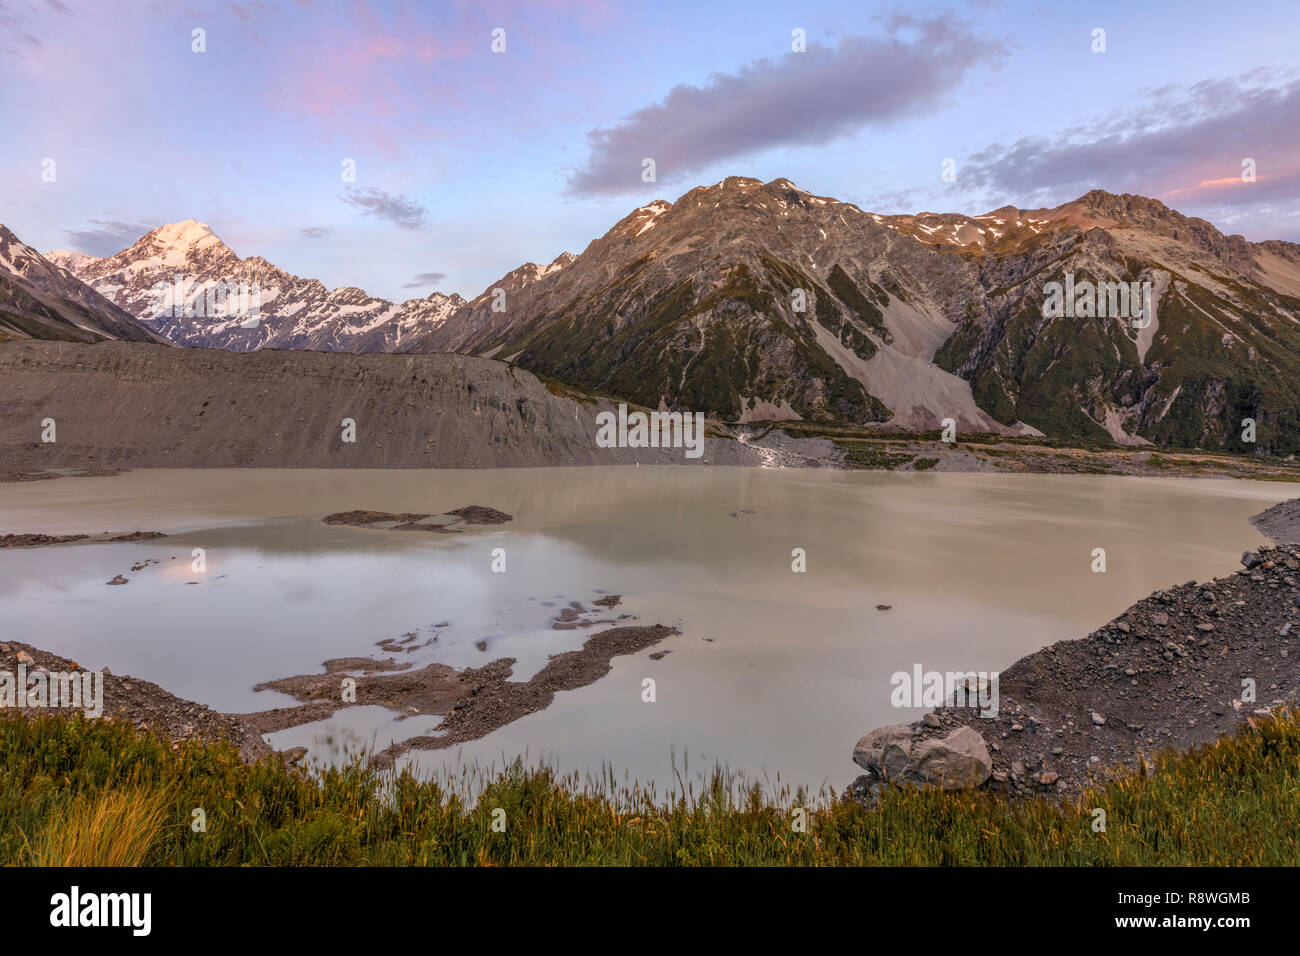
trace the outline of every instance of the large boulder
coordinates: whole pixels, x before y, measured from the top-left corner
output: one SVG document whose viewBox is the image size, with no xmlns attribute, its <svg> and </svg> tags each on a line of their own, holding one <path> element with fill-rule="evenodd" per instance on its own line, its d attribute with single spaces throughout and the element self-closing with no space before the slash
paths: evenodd
<svg viewBox="0 0 1300 956">
<path fill-rule="evenodd" d="M 980 734 L 969 727 L 960 727 L 943 737 L 913 741 L 912 728 L 907 725 L 893 725 L 876 729 L 862 738 L 855 747 L 853 758 L 858 765 L 881 780 L 897 784 L 906 781 L 950 790 L 975 788 L 984 784 L 992 773 L 992 762 L 988 747 Z"/>
<path fill-rule="evenodd" d="M 936 786 L 946 790 L 978 788 L 989 779 L 992 771 L 992 762 L 988 748 L 982 736 L 970 727 L 961 726 L 943 738 L 931 738 L 918 742 L 912 749 L 907 769 L 907 776 L 916 782 Z"/>
<path fill-rule="evenodd" d="M 893 725 L 876 729 L 860 739 L 854 750 L 853 759 L 859 766 L 885 780 L 901 781 L 905 777 L 907 765 L 912 751 L 912 731 L 908 725 Z"/>
</svg>

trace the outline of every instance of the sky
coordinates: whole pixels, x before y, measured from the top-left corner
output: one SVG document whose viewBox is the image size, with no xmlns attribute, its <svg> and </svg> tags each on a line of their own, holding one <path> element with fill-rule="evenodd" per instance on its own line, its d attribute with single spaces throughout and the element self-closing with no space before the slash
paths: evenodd
<svg viewBox="0 0 1300 956">
<path fill-rule="evenodd" d="M 399 301 L 440 291 L 472 298 L 515 267 L 583 249 L 638 206 L 734 175 L 789 179 L 802 188 L 885 214 L 927 211 L 978 214 L 1008 203 L 1025 208 L 1058 205 L 1095 188 L 1145 194 L 1251 240 L 1300 238 L 1300 5 L 1291 0 L 1230 6 L 1211 2 L 851 2 L 490 0 L 476 3 L 303 0 L 219 3 L 124 0 L 0 0 L 0 221 L 41 252 L 63 247 L 110 256 L 161 224 L 193 218 L 206 223 L 241 257 L 259 255 L 291 273 Z M 654 160 L 654 182 L 644 182 L 644 160 Z"/>
</svg>

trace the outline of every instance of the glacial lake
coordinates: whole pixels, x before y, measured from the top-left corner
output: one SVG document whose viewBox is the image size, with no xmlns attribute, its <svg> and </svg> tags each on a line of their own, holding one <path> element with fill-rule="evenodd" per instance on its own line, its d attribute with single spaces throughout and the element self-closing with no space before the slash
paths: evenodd
<svg viewBox="0 0 1300 956">
<path fill-rule="evenodd" d="M 521 754 L 567 771 L 640 780 L 666 795 L 679 775 L 696 780 L 718 763 L 765 786 L 840 790 L 858 774 L 850 753 L 862 733 L 921 714 L 890 706 L 890 675 L 903 669 L 1001 671 L 1022 655 L 1063 639 L 1080 638 L 1155 589 L 1232 572 L 1242 551 L 1266 543 L 1248 517 L 1295 494 L 1295 485 L 1265 482 L 1123 477 L 849 472 L 685 466 L 453 471 L 291 470 L 146 470 L 114 476 L 0 484 L 0 532 L 166 531 L 166 540 L 0 550 L 0 637 L 35 644 L 95 669 L 108 666 L 228 713 L 294 705 L 288 695 L 251 690 L 261 680 L 319 671 L 326 658 L 387 655 L 375 643 L 414 632 L 429 646 L 397 658 L 420 668 L 432 660 L 463 667 L 514 656 L 514 679 L 528 679 L 555 653 L 576 649 L 596 629 L 557 631 L 549 626 L 564 605 L 619 593 L 627 623 L 674 625 L 682 633 L 636 655 L 614 658 L 612 671 L 592 685 L 559 694 L 550 707 L 455 749 L 415 752 L 401 759 L 424 773 L 460 773 L 466 766 L 497 767 Z M 396 740 L 436 731 L 440 719 L 362 707 L 266 737 L 275 747 L 308 746 L 318 762 L 360 745 L 379 750 Z M 514 522 L 456 536 L 324 526 L 318 519 L 335 511 L 445 512 L 472 503 L 515 514 Z M 191 571 L 190 551 L 202 547 L 207 572 Z M 1092 572 L 1096 547 L 1106 549 L 1106 573 Z M 493 550 L 505 549 L 505 573 L 492 572 Z M 806 572 L 791 571 L 796 547 L 806 553 Z M 645 678 L 655 680 L 655 702 L 642 701 Z M 118 573 L 130 579 L 126 586 L 105 586 Z"/>
</svg>

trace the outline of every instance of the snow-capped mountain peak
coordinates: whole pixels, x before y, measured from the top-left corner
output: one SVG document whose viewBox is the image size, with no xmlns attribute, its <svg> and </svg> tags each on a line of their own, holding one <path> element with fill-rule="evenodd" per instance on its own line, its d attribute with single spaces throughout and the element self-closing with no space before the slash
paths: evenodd
<svg viewBox="0 0 1300 956">
<path fill-rule="evenodd" d="M 75 274 L 97 258 L 75 250 L 52 250 L 44 255 L 47 260 Z"/>
<path fill-rule="evenodd" d="M 257 255 L 241 259 L 204 222 L 188 219 L 156 228 L 123 251 L 111 257 L 97 258 L 64 250 L 49 257 L 166 338 L 181 345 L 248 351 L 266 347 L 345 351 L 388 351 L 441 323 L 463 300 L 438 294 L 399 305 L 348 285 L 329 291 L 320 281 L 290 274 Z"/>
<path fill-rule="evenodd" d="M 165 225 L 148 234 L 166 247 L 178 249 L 186 249 L 197 244 L 221 243 L 206 223 L 201 223 L 191 218 L 175 223 Z"/>
</svg>

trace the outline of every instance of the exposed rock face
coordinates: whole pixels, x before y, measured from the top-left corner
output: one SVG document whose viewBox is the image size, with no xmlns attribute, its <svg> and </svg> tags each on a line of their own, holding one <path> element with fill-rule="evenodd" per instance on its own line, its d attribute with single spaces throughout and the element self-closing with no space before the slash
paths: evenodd
<svg viewBox="0 0 1300 956">
<path fill-rule="evenodd" d="M 267 350 L 251 354 L 128 343 L 11 342 L 0 345 L 0 460 L 4 470 L 27 471 L 54 468 L 105 469 L 129 467 L 481 467 L 653 463 L 758 463 L 761 451 L 726 438 L 706 438 L 701 459 L 686 459 L 681 448 L 601 448 L 596 443 L 596 415 L 611 406 L 573 391 L 557 395 L 533 375 L 492 360 L 460 355 L 352 355 Z M 41 421 L 49 416 L 57 421 L 57 442 L 41 442 Z M 343 419 L 355 421 L 355 442 L 344 442 Z"/>
</svg>

